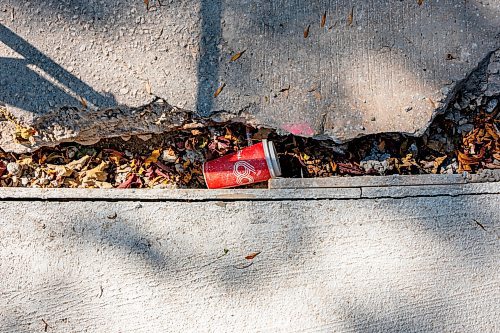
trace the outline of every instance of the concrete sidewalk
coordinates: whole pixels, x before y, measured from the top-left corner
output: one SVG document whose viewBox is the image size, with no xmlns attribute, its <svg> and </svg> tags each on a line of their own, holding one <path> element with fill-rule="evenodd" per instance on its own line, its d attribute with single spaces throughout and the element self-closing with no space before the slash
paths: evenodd
<svg viewBox="0 0 500 333">
<path fill-rule="evenodd" d="M 59 191 L 25 190 L 1 192 L 0 215 L 0 332 L 80 332 L 411 332 L 498 332 L 500 328 L 500 292 L 499 259 L 500 183 L 420 186 L 389 186 L 377 195 L 374 188 L 370 198 L 363 197 L 364 188 L 293 189 L 225 191 L 155 191 L 145 200 L 141 191 L 78 191 L 70 196 Z M 401 194 L 404 187 L 408 196 L 387 196 L 388 191 Z M 260 251 L 252 261 L 244 257 Z"/>
<path fill-rule="evenodd" d="M 82 100 L 101 108 L 124 105 L 130 108 L 150 103 L 154 95 L 165 99 L 170 105 L 205 115 L 222 110 L 258 124 L 305 136 L 317 135 L 343 141 L 376 132 L 397 132 L 422 133 L 435 112 L 443 108 L 468 76 L 479 69 L 473 93 L 490 96 L 500 93 L 498 28 L 500 24 L 500 1 L 423 1 L 420 6 L 417 1 L 342 0 L 303 2 L 299 1 L 235 0 L 201 0 L 163 1 L 149 1 L 151 9 L 147 11 L 143 1 L 116 0 L 32 1 L 3 0 L 0 5 L 0 103 L 6 104 L 9 112 L 27 119 L 39 116 L 63 106 L 82 107 Z M 59 124 L 55 136 L 71 136 L 76 129 L 84 132 L 96 125 L 95 117 L 115 127 L 117 115 L 83 112 L 69 116 L 63 122 L 56 111 L 50 119 Z M 156 123 L 145 121 L 142 126 L 154 133 Z M 135 127 L 132 122 L 122 127 L 123 135 Z M 231 62 L 231 57 L 244 51 L 240 59 Z M 226 88 L 217 96 L 213 95 L 222 84 Z"/>
</svg>

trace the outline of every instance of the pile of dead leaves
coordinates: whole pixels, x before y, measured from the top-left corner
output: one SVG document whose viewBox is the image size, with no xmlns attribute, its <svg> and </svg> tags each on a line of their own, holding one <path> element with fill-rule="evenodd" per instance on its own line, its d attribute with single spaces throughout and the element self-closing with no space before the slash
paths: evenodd
<svg viewBox="0 0 500 333">
<path fill-rule="evenodd" d="M 496 161 L 500 161 L 500 133 L 495 123 L 494 117 L 486 117 L 476 122 L 476 128 L 472 131 L 463 135 L 462 144 L 462 149 L 457 152 L 459 164 L 459 170 L 469 172 L 476 171 L 480 168 L 495 169 L 500 169 L 500 164 L 494 163 Z"/>
<path fill-rule="evenodd" d="M 202 172 L 202 166 L 205 160 L 219 157 L 240 149 L 245 142 L 244 134 L 235 135 L 229 127 L 220 125 L 220 128 L 207 128 L 200 130 L 183 131 L 167 136 L 158 136 L 149 143 L 136 144 L 142 141 L 136 138 L 136 143 L 117 144 L 117 140 L 109 140 L 93 146 L 65 145 L 49 149 L 42 149 L 30 155 L 19 155 L 8 153 L 0 153 L 0 186 L 7 187 L 17 187 L 15 186 L 50 188 L 65 187 L 76 188 L 204 188 L 204 180 Z M 157 146 L 151 149 L 151 144 Z"/>
<path fill-rule="evenodd" d="M 256 129 L 242 124 L 228 123 L 144 138 L 110 139 L 91 146 L 84 146 L 76 144 L 66 144 L 53 148 L 43 148 L 31 154 L 18 155 L 10 153 L 0 152 L 0 186 L 7 187 L 19 186 L 45 188 L 67 187 L 72 188 L 205 188 L 202 167 L 204 162 L 235 152 L 264 139 L 272 140 L 276 146 L 282 168 L 283 177 L 304 178 L 343 176 L 406 174 L 428 174 L 468 172 L 476 172 L 482 169 L 500 169 L 500 137 L 498 126 L 497 114 L 480 112 L 473 121 L 473 131 L 462 133 L 455 132 L 456 125 L 444 118 L 434 123 L 424 137 L 416 138 L 394 133 L 368 136 L 343 145 L 337 145 L 331 142 L 293 136 L 281 136 L 271 129 Z M 29 137 L 29 132 L 19 131 L 19 135 Z"/>
</svg>

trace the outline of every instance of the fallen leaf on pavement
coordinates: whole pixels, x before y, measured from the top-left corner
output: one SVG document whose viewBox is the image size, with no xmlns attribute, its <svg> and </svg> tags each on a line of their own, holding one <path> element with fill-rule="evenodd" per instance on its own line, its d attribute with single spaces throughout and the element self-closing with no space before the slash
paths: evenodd
<svg viewBox="0 0 500 333">
<path fill-rule="evenodd" d="M 214 94 L 215 99 L 217 97 L 218 97 L 223 90 L 226 84 L 225 83 L 221 83 L 218 88 Z"/>
<path fill-rule="evenodd" d="M 261 253 L 262 252 L 255 252 L 253 253 L 252 253 L 246 256 L 245 259 L 250 260 L 254 259 L 255 257 Z"/>
<path fill-rule="evenodd" d="M 239 59 L 246 51 L 247 50 L 244 50 L 235 54 L 231 57 L 230 61 L 233 62 Z"/>
</svg>

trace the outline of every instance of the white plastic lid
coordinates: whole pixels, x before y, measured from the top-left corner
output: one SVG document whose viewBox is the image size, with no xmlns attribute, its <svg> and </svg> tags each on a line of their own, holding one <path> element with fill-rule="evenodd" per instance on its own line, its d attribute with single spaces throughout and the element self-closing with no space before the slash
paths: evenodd
<svg viewBox="0 0 500 333">
<path fill-rule="evenodd" d="M 265 155 L 268 168 L 272 178 L 275 178 L 281 176 L 281 170 L 275 147 L 272 141 L 264 140 L 262 141 Z"/>
</svg>

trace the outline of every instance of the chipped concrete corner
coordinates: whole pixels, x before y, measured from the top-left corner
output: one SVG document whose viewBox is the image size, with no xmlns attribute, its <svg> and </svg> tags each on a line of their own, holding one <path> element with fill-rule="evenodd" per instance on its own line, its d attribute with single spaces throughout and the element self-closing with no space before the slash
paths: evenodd
<svg viewBox="0 0 500 333">
<path fill-rule="evenodd" d="M 101 139 L 117 137 L 125 138 L 135 135 L 159 134 L 184 129 L 192 129 L 212 124 L 233 121 L 242 121 L 239 116 L 222 112 L 215 113 L 208 117 L 193 116 L 193 112 L 172 106 L 160 98 L 157 98 L 150 103 L 139 108 L 119 107 L 103 109 L 87 109 L 72 107 L 67 107 L 51 111 L 34 119 L 28 123 L 21 123 L 3 108 L 5 121 L 0 122 L 0 147 L 6 151 L 17 153 L 25 153 L 34 151 L 42 147 L 52 147 L 65 142 L 76 142 L 82 144 L 95 144 Z M 33 131 L 34 135 L 30 136 L 28 141 L 16 135 L 21 127 Z M 3 110 L 0 106 L 0 115 Z"/>
<path fill-rule="evenodd" d="M 24 152 L 69 141 L 92 143 L 103 138 L 163 132 L 220 121 L 241 121 L 298 135 L 333 140 L 339 144 L 372 133 L 397 132 L 422 135 L 436 115 L 445 110 L 459 91 L 472 95 L 500 96 L 500 2 L 467 1 L 459 4 L 454 1 L 382 3 L 376 0 L 320 1 L 305 4 L 286 1 L 183 0 L 171 5 L 145 7 L 142 1 L 117 0 L 96 5 L 80 0 L 71 4 L 7 1 L 0 3 L 0 104 L 6 105 L 5 121 L 0 122 L 0 147 L 6 151 Z M 29 144 L 20 144 L 12 138 L 17 127 L 30 127 L 36 134 Z"/>
</svg>

